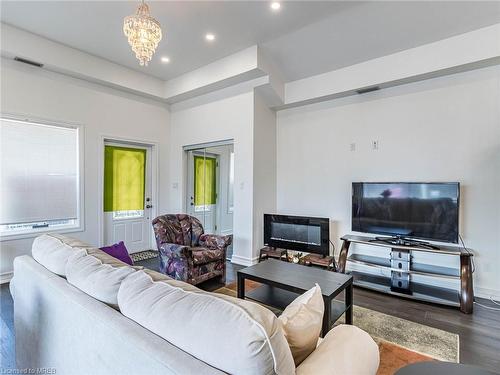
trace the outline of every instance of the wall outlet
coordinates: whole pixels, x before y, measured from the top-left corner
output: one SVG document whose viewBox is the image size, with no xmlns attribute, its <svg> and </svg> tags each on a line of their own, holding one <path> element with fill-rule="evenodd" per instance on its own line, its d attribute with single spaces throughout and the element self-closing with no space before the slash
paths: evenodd
<svg viewBox="0 0 500 375">
<path fill-rule="evenodd" d="M 356 150 L 356 143 L 350 143 L 350 151 L 353 152 Z"/>
<path fill-rule="evenodd" d="M 377 140 L 373 140 L 372 143 L 372 149 L 374 150 L 378 150 L 379 148 L 379 141 Z"/>
</svg>

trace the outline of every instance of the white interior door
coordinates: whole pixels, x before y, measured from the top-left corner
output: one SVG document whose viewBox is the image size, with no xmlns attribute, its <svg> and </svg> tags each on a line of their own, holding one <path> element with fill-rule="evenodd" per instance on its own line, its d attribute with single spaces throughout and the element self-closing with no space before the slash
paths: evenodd
<svg viewBox="0 0 500 375">
<path fill-rule="evenodd" d="M 152 234 L 151 219 L 153 203 L 151 199 L 152 195 L 152 146 L 141 146 L 133 144 L 112 142 L 106 142 L 104 147 L 109 146 L 123 150 L 122 155 L 123 160 L 122 164 L 116 162 L 111 166 L 105 162 L 104 195 L 104 207 L 103 234 L 105 245 L 109 245 L 123 241 L 129 253 L 152 249 Z M 133 196 L 128 199 L 136 204 L 125 208 L 117 206 L 112 209 L 106 206 L 106 191 L 113 190 L 113 200 L 119 202 L 123 201 L 127 202 L 127 197 L 133 191 Z M 131 156 L 127 156 L 127 152 L 131 155 L 145 152 L 144 173 L 139 172 L 141 168 L 135 169 L 142 161 L 131 160 L 134 167 L 129 167 L 130 159 L 127 163 L 127 158 L 134 158 Z M 137 190 L 138 180 L 144 185 L 139 195 L 143 194 L 141 204 L 137 203 L 138 195 Z M 121 188 L 116 187 L 112 189 L 105 186 L 111 180 L 116 184 L 120 184 Z M 106 173 L 112 173 L 113 177 L 108 176 L 106 180 Z"/>
<path fill-rule="evenodd" d="M 210 153 L 203 150 L 188 151 L 187 186 L 187 201 L 186 205 L 188 214 L 197 217 L 203 225 L 205 233 L 218 233 L 217 222 L 217 209 L 219 182 L 219 155 Z"/>
</svg>

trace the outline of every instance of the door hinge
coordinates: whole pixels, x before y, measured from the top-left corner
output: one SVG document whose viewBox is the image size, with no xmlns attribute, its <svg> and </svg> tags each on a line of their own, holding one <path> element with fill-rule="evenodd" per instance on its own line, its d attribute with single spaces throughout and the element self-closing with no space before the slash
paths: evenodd
<svg viewBox="0 0 500 375">
<path fill-rule="evenodd" d="M 216 232 L 218 228 L 216 224 L 215 226 L 215 230 Z"/>
</svg>

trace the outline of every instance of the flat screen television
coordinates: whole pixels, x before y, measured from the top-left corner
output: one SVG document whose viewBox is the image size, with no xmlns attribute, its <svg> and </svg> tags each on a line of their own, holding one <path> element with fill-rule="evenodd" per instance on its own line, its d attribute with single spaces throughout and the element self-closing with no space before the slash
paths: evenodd
<svg viewBox="0 0 500 375">
<path fill-rule="evenodd" d="M 352 184 L 352 231 L 399 237 L 429 240 L 443 242 L 458 243 L 460 187 L 458 182 L 442 183 L 426 183 L 414 182 L 392 183 L 356 182 Z"/>
<path fill-rule="evenodd" d="M 329 218 L 323 218 L 270 214 L 264 214 L 264 244 L 267 246 L 284 249 L 320 254 L 324 256 L 329 256 Z"/>
</svg>

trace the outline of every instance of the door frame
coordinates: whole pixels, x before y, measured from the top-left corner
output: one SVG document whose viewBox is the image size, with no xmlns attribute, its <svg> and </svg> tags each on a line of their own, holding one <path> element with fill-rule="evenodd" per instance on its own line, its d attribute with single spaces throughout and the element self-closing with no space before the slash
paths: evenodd
<svg viewBox="0 0 500 375">
<path fill-rule="evenodd" d="M 233 145 L 233 148 L 235 143 L 233 138 L 228 138 L 230 139 L 225 139 L 214 141 L 193 144 L 189 144 L 182 146 L 182 158 L 181 156 L 182 164 L 182 176 L 181 174 L 182 182 L 182 186 L 179 186 L 181 194 L 181 205 L 183 212 L 187 213 L 188 208 L 187 205 L 187 195 L 188 173 L 188 162 L 187 151 L 194 151 L 198 149 L 213 147 L 228 145 Z"/>
<path fill-rule="evenodd" d="M 151 197 L 152 205 L 150 218 L 154 218 L 158 216 L 159 169 L 158 154 L 159 143 L 153 141 L 136 138 L 126 138 L 118 136 L 100 134 L 98 158 L 98 237 L 99 247 L 104 246 L 104 216 L 103 207 L 104 201 L 103 197 L 104 191 L 104 150 L 105 144 L 109 142 L 122 144 L 125 146 L 135 146 L 151 148 Z M 152 229 L 150 239 L 151 243 L 151 247 L 154 247 L 155 239 Z"/>
<path fill-rule="evenodd" d="M 192 150 L 187 150 L 185 151 L 188 155 L 186 156 L 187 160 L 187 166 L 186 171 L 187 175 L 187 179 L 185 195 L 186 200 L 184 204 L 185 204 L 186 208 L 185 212 L 191 215 L 195 216 L 195 211 L 192 213 L 190 213 L 190 194 L 188 194 L 189 189 L 193 189 L 193 198 L 194 196 L 194 165 L 193 167 L 194 160 L 194 156 L 203 156 L 215 159 L 216 161 L 216 174 L 215 178 L 216 182 L 216 201 L 215 208 L 213 211 L 213 223 L 216 228 L 214 233 L 217 233 L 218 229 L 218 223 L 220 212 L 220 199 L 221 195 L 220 188 L 220 155 L 208 152 L 200 151 L 203 149 L 196 149 Z M 190 176 L 190 168 L 193 168 L 193 176 Z M 192 151 L 192 156 L 188 153 Z"/>
</svg>

